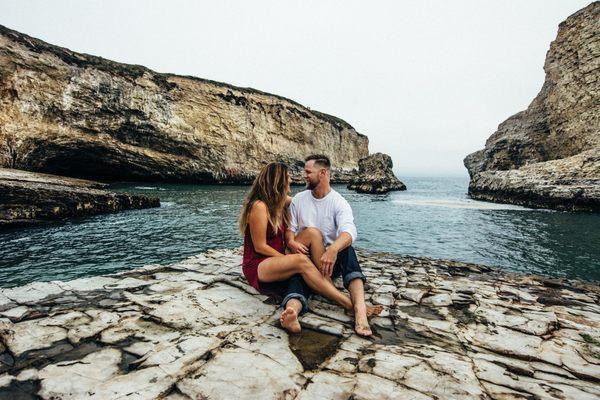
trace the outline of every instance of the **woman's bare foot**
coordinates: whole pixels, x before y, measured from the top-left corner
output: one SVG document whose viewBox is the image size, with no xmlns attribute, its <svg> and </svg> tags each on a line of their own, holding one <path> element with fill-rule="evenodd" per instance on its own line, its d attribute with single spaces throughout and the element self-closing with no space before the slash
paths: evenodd
<svg viewBox="0 0 600 400">
<path fill-rule="evenodd" d="M 367 337 L 372 335 L 372 331 L 369 325 L 368 321 L 367 316 L 363 314 L 364 315 L 357 314 L 355 318 L 355 332 L 360 336 L 362 336 Z"/>
<path fill-rule="evenodd" d="M 287 331 L 291 333 L 298 333 L 302 330 L 298 319 L 298 315 L 295 309 L 291 307 L 287 307 L 282 313 L 280 317 L 280 322 L 282 327 Z"/>
</svg>

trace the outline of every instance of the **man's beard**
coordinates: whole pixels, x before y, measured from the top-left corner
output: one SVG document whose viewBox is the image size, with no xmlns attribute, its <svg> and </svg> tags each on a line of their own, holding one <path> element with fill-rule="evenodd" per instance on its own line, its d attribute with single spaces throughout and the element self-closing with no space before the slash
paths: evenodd
<svg viewBox="0 0 600 400">
<path fill-rule="evenodd" d="M 318 183 L 319 182 L 306 181 L 306 189 L 309 190 L 313 190 L 317 187 Z"/>
</svg>

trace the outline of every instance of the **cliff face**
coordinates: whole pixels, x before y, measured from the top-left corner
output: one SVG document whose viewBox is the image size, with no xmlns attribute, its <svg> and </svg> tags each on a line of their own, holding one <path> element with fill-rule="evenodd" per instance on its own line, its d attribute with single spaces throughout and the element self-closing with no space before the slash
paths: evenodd
<svg viewBox="0 0 600 400">
<path fill-rule="evenodd" d="M 464 161 L 471 177 L 469 192 L 474 198 L 532 206 L 571 210 L 600 211 L 600 68 L 600 2 L 595 2 L 572 15 L 559 25 L 557 37 L 548 51 L 544 67 L 546 78 L 541 91 L 526 110 L 516 114 L 499 125 L 498 129 L 487 141 L 484 149 L 467 156 Z"/>
<path fill-rule="evenodd" d="M 85 178 L 105 180 L 154 180 L 196 182 L 247 182 L 265 162 L 278 160 L 289 163 L 298 178 L 305 156 L 311 153 L 326 153 L 332 160 L 337 181 L 347 181 L 358 166 L 358 160 L 368 155 L 368 139 L 340 119 L 311 110 L 288 99 L 258 91 L 195 78 L 157 73 L 141 66 L 122 64 L 57 47 L 0 26 L 0 166 Z"/>
</svg>

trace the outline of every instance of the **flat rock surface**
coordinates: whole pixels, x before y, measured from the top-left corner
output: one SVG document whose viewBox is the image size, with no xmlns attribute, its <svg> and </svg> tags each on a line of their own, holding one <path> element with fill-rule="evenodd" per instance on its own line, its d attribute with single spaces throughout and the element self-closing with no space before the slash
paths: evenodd
<svg viewBox="0 0 600 400">
<path fill-rule="evenodd" d="M 317 296 L 310 301 L 312 311 L 302 316 L 303 333 L 291 336 L 278 327 L 279 310 L 270 300 L 246 284 L 241 274 L 239 250 L 213 250 L 168 266 L 154 265 L 114 275 L 63 282 L 38 283 L 0 291 L 0 399 L 401 399 L 600 399 L 600 287 L 586 283 L 506 273 L 472 264 L 358 251 L 367 279 L 367 301 L 385 305 L 384 313 L 371 320 L 376 336 L 364 339 L 353 333 L 352 320 L 337 307 Z"/>
<path fill-rule="evenodd" d="M 111 192 L 107 190 L 108 185 L 97 182 L 46 174 L 36 173 L 14 169 L 0 168 L 0 229 L 10 227 L 28 225 L 67 218 L 113 212 L 130 209 L 136 209 L 160 206 L 159 198 Z"/>
</svg>

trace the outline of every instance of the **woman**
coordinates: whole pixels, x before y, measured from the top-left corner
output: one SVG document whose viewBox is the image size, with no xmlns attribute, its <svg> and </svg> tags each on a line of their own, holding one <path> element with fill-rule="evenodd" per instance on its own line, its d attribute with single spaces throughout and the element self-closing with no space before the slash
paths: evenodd
<svg viewBox="0 0 600 400">
<path fill-rule="evenodd" d="M 243 272 L 249 283 L 261 293 L 269 295 L 280 294 L 285 291 L 288 279 L 299 274 L 313 291 L 337 303 L 350 312 L 353 308 L 351 300 L 334 286 L 331 281 L 323 276 L 306 254 L 285 254 L 285 232 L 290 219 L 286 208 L 290 202 L 290 179 L 287 165 L 280 163 L 270 163 L 263 168 L 255 179 L 242 207 L 240 215 L 239 226 L 244 238 Z M 297 316 L 306 307 L 297 299 L 290 299 L 287 304 L 283 304 L 284 310 L 281 317 L 281 325 L 290 332 L 299 332 L 301 328 Z"/>
</svg>

